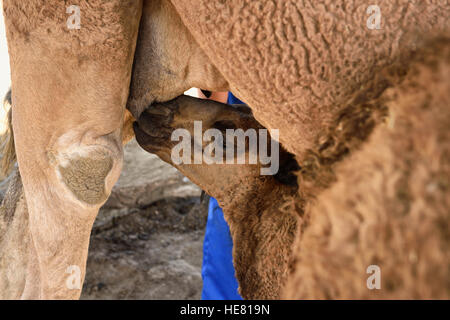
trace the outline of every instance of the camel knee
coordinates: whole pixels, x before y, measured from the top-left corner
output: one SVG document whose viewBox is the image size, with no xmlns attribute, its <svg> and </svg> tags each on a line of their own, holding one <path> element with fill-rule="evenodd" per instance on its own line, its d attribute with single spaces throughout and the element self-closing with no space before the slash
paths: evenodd
<svg viewBox="0 0 450 320">
<path fill-rule="evenodd" d="M 50 162 L 53 168 L 56 172 L 58 183 L 62 185 L 70 195 L 72 199 L 85 205 L 98 207 L 106 201 L 114 184 L 119 177 L 122 166 L 123 158 L 123 153 L 120 140 L 110 137 L 106 137 L 87 145 L 82 143 L 71 143 L 62 150 L 50 153 Z"/>
<path fill-rule="evenodd" d="M 95 151 L 85 156 L 75 156 L 68 160 L 65 165 L 59 165 L 58 168 L 59 173 L 63 182 L 77 199 L 88 204 L 93 205 L 101 203 L 107 199 L 108 195 L 105 184 L 106 178 L 113 168 L 114 158 L 101 150 L 95 150 Z"/>
</svg>

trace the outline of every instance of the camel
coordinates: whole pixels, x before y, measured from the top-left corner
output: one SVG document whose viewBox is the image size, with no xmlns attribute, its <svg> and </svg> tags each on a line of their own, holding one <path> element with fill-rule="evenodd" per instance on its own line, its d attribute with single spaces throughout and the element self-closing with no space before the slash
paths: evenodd
<svg viewBox="0 0 450 320">
<path fill-rule="evenodd" d="M 403 66 L 392 66 L 382 72 L 370 86 L 358 93 L 327 130 L 329 139 L 310 152 L 310 156 L 301 169 L 291 155 L 283 149 L 280 176 L 288 179 L 262 177 L 256 167 L 246 165 L 241 168 L 220 164 L 207 166 L 175 163 L 170 156 L 175 142 L 170 139 L 171 133 L 180 128 L 192 131 L 194 121 L 202 120 L 209 127 L 221 128 L 223 121 L 232 121 L 228 126 L 246 129 L 260 127 L 256 121 L 248 123 L 247 116 L 231 117 L 229 106 L 200 101 L 182 96 L 169 102 L 154 104 L 143 113 L 134 125 L 137 141 L 144 149 L 176 167 L 220 202 L 235 242 L 234 261 L 241 294 L 247 298 L 334 299 L 339 298 L 355 299 L 386 298 L 392 299 L 447 298 L 449 293 L 448 270 L 449 261 L 445 251 L 448 244 L 449 210 L 448 183 L 450 158 L 448 157 L 449 145 L 444 143 L 450 136 L 449 88 L 450 48 L 448 38 L 435 40 Z M 382 266 L 384 280 L 379 290 L 370 291 L 367 285 L 367 267 Z M 298 184 L 292 184 L 293 173 L 298 175 Z M 383 82 L 388 88 L 378 87 Z"/>
<path fill-rule="evenodd" d="M 258 126 L 278 130 L 287 168 L 298 169 L 296 185 L 255 176 L 254 168 L 236 166 L 223 172 L 225 188 L 195 167 L 178 168 L 220 200 L 233 235 L 235 269 L 244 298 L 342 298 L 389 297 L 444 298 L 449 296 L 448 273 L 448 150 L 445 143 L 448 132 L 448 70 L 449 8 L 445 3 L 397 1 L 381 5 L 380 28 L 368 27 L 368 1 L 337 2 L 269 1 L 211 1 L 161 0 L 141 1 L 97 0 L 80 3 L 81 29 L 67 29 L 66 7 L 61 2 L 30 0 L 26 4 L 13 0 L 3 3 L 12 73 L 12 123 L 19 171 L 4 202 L 1 241 L 5 243 L 0 268 L 9 270 L 0 285 L 6 298 L 79 298 L 81 288 L 67 286 L 68 268 L 78 267 L 83 280 L 90 230 L 96 215 L 120 173 L 123 143 L 132 137 L 132 121 L 141 145 L 164 159 L 168 144 L 162 139 L 155 140 L 147 128 L 161 128 L 153 115 L 160 110 L 184 109 L 223 110 L 226 106 L 212 106 L 178 97 L 191 86 L 213 91 L 230 90 L 248 104 Z M 381 266 L 383 290 L 369 291 L 363 276 L 369 263 Z M 242 186 L 234 198 L 229 187 L 244 176 Z M 257 196 L 254 207 L 246 208 L 249 194 Z M 216 174 L 224 168 L 211 167 L 210 172 Z M 211 125 L 222 119 L 213 114 Z M 418 168 L 417 177 L 412 177 L 411 168 Z M 176 108 L 167 107 L 174 98 Z"/>
</svg>

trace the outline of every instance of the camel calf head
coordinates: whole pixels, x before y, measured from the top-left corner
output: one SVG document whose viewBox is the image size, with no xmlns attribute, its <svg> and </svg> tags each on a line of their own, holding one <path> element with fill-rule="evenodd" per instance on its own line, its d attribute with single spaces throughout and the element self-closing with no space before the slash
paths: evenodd
<svg viewBox="0 0 450 320">
<path fill-rule="evenodd" d="M 294 157 L 282 148 L 274 151 L 273 140 L 266 142 L 271 153 L 276 153 L 279 158 L 279 171 L 273 175 L 261 175 L 261 162 L 254 164 L 238 164 L 238 154 L 233 152 L 235 159 L 228 164 L 227 151 L 235 148 L 235 143 L 229 143 L 227 131 L 241 130 L 245 132 L 265 130 L 254 118 L 247 106 L 231 106 L 208 100 L 201 100 L 186 96 L 182 96 L 168 102 L 155 104 L 143 112 L 134 127 L 138 143 L 146 150 L 156 154 L 162 159 L 177 168 L 191 180 L 197 184 L 209 194 L 217 199 L 223 209 L 225 218 L 229 224 L 234 245 L 233 258 L 241 296 L 248 299 L 276 299 L 281 297 L 281 289 L 287 278 L 291 256 L 291 248 L 301 224 L 301 217 L 297 212 L 296 199 L 298 203 L 296 172 L 299 168 Z M 174 140 L 173 133 L 180 129 L 187 133 L 188 149 L 194 144 L 200 147 L 180 162 L 173 157 L 173 153 L 181 142 Z M 192 159 L 204 156 L 211 144 L 206 133 L 211 130 L 224 133 L 214 137 L 223 143 L 223 150 L 217 158 L 218 150 L 214 149 L 215 161 L 211 163 L 206 161 L 196 164 Z M 251 147 L 250 136 L 245 142 L 245 158 L 250 162 Z M 202 138 L 197 137 L 195 130 L 201 130 Z M 201 128 L 196 125 L 197 120 L 202 124 Z"/>
</svg>

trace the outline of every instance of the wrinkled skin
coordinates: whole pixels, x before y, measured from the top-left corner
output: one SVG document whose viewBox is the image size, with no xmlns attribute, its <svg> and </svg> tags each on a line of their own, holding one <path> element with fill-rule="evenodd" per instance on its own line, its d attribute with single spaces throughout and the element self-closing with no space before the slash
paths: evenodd
<svg viewBox="0 0 450 320">
<path fill-rule="evenodd" d="M 447 47 L 428 42 L 441 33 L 448 36 L 450 8 L 443 2 L 427 1 L 413 2 L 396 0 L 382 6 L 382 30 L 371 30 L 366 27 L 368 1 L 318 1 L 313 4 L 300 1 L 216 1 L 156 0 L 139 2 L 97 1 L 82 2 L 83 26 L 79 31 L 66 31 L 65 6 L 59 2 L 32 0 L 26 2 L 11 0 L 4 5 L 12 74 L 13 123 L 19 167 L 29 216 L 29 229 L 24 231 L 29 244 L 20 254 L 24 258 L 18 278 L 8 285 L 7 297 L 36 298 L 78 298 L 81 290 L 67 288 L 67 266 L 78 265 L 83 279 L 90 230 L 98 209 L 108 195 L 120 172 L 122 141 L 130 139 L 132 118 L 124 110 L 126 105 L 136 120 L 152 103 L 172 100 L 193 86 L 213 91 L 229 89 L 249 105 L 259 123 L 268 129 L 280 129 L 280 142 L 296 159 L 302 169 L 298 175 L 299 193 L 292 196 L 283 188 L 267 191 L 250 168 L 230 168 L 230 182 L 234 170 L 256 182 L 250 184 L 257 206 L 242 215 L 248 197 L 243 193 L 242 201 L 226 213 L 235 244 L 234 261 L 243 297 L 279 297 L 290 255 L 289 242 L 280 241 L 282 250 L 271 252 L 279 234 L 292 234 L 296 239 L 295 256 L 284 296 L 298 298 L 362 298 L 375 293 L 367 290 L 363 276 L 368 263 L 379 264 L 382 270 L 382 289 L 376 297 L 448 298 L 448 238 L 447 152 L 444 147 L 448 130 L 448 74 L 438 73 L 448 67 Z M 418 118 L 428 119 L 429 142 L 410 149 L 409 136 L 420 142 L 420 128 L 399 97 L 411 102 Z M 422 95 L 436 101 L 428 110 L 426 104 L 414 99 L 416 68 L 429 75 L 428 82 L 420 85 Z M 387 99 L 389 111 L 399 115 L 395 123 L 412 123 L 394 127 L 399 136 L 385 136 L 382 127 Z M 430 166 L 420 171 L 422 180 L 394 179 L 410 169 L 411 159 L 421 159 Z M 12 232 L 14 223 L 23 218 L 23 197 L 20 205 L 11 207 L 13 214 L 4 215 L 0 228 Z M 181 169 L 201 186 L 205 185 L 213 196 L 221 188 L 207 180 L 194 168 Z M 355 190 L 364 190 L 358 183 L 369 186 L 368 208 L 363 215 L 355 204 L 365 203 Z M 386 152 L 375 152 L 379 160 L 370 160 L 370 150 L 381 150 L 384 136 L 399 144 L 389 144 Z M 416 208 L 401 215 L 390 215 L 392 207 L 385 207 L 386 196 L 394 207 Z M 389 187 L 371 180 L 365 169 L 381 173 Z M 403 152 L 398 163 L 383 154 L 395 153 L 406 145 L 411 154 Z M 399 65 L 401 71 L 398 76 L 382 77 L 385 68 Z M 20 237 L 12 235 L 2 245 L 3 249 L 16 248 Z M 431 181 L 433 202 L 418 181 Z M 435 64 L 411 60 L 417 50 L 419 58 L 435 57 Z M 420 233 L 429 237 L 429 242 L 419 248 Z M 408 185 L 415 192 L 396 192 L 399 186 Z M 367 167 L 351 171 L 354 159 Z M 290 217 L 301 218 L 302 224 L 286 223 Z M 1 258 L 0 267 L 10 267 L 7 259 Z M 264 253 L 267 247 L 270 254 L 250 256 L 248 252 Z M 368 241 L 354 235 L 360 232 L 368 235 Z M 441 116 L 427 118 L 428 111 Z M 279 192 L 279 202 L 270 201 Z M 411 83 L 402 87 L 405 76 Z M 273 229 L 280 233 L 259 233 Z M 435 175 L 445 179 L 434 182 Z M 274 274 L 261 272 L 265 268 Z M 432 50 L 422 52 L 428 45 Z M 397 94 L 388 99 L 389 92 Z"/>
</svg>

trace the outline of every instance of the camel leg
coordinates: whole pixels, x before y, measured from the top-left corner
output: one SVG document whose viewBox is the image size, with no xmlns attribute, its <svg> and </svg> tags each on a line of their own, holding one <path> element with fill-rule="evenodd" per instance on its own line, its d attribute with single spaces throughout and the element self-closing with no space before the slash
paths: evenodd
<svg viewBox="0 0 450 320">
<path fill-rule="evenodd" d="M 142 3 L 138 1 L 93 1 L 67 13 L 66 5 L 60 1 L 23 1 L 13 0 L 3 4 L 11 64 L 13 113 L 12 118 L 17 157 L 29 214 L 30 245 L 35 254 L 35 264 L 30 264 L 21 298 L 79 298 L 84 277 L 90 231 L 98 210 L 107 198 L 120 173 L 122 162 L 122 124 L 129 85 L 133 57 Z M 77 9 L 81 18 L 80 28 L 76 28 Z"/>
<path fill-rule="evenodd" d="M 172 101 L 154 105 L 142 113 L 138 121 L 134 126 L 137 142 L 146 150 L 156 154 L 163 160 L 173 165 L 209 194 L 217 199 L 223 210 L 225 218 L 229 224 L 234 244 L 233 257 L 240 294 L 247 299 L 275 299 L 280 297 L 280 291 L 288 273 L 292 244 L 300 224 L 299 216 L 294 204 L 297 192 L 296 178 L 292 171 L 299 168 L 292 156 L 283 150 L 280 150 L 280 171 L 274 176 L 260 174 L 261 164 L 198 164 L 174 163 L 171 156 L 173 148 L 178 142 L 172 141 L 171 136 L 175 129 L 185 129 L 194 135 L 194 121 L 202 121 L 202 132 L 214 128 L 224 132 L 228 129 L 263 129 L 246 107 L 234 107 L 208 100 L 203 100 L 182 96 Z M 203 142 L 201 150 L 195 152 L 203 152 L 207 146 Z"/>
</svg>

